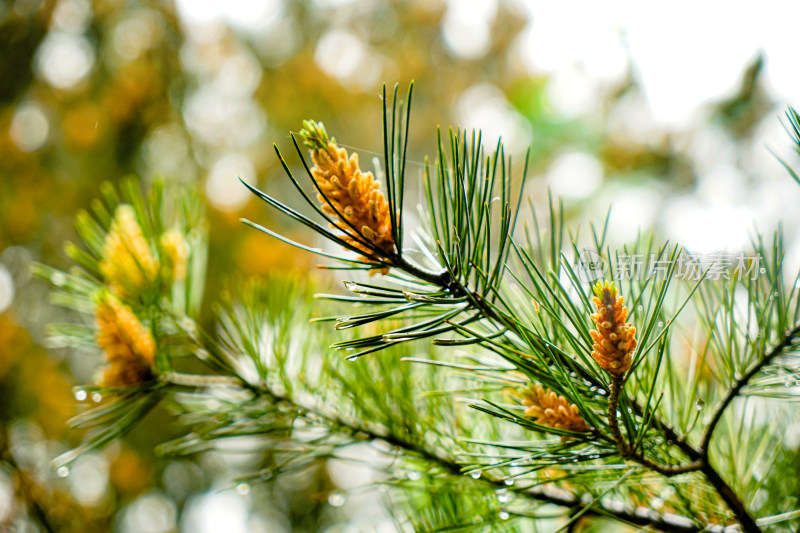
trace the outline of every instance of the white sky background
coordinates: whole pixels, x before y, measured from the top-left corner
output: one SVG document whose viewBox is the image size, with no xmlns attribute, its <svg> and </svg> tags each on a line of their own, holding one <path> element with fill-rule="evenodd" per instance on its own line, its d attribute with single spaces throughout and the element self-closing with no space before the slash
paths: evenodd
<svg viewBox="0 0 800 533">
<path fill-rule="evenodd" d="M 800 19 L 800 3 L 772 0 L 757 3 L 677 0 L 667 3 L 610 0 L 602 2 L 565 2 L 531 1 L 522 3 L 530 21 L 517 51 L 529 70 L 550 75 L 550 99 L 566 116 L 590 113 L 604 87 L 624 77 L 629 63 L 645 102 L 631 102 L 620 119 L 639 141 L 656 131 L 671 131 L 690 159 L 698 176 L 698 186 L 691 193 L 676 197 L 657 182 L 625 187 L 612 185 L 593 198 L 590 217 L 600 219 L 608 204 L 614 203 L 614 212 L 625 215 L 612 218 L 611 230 L 632 239 L 638 227 L 658 226 L 670 238 L 697 252 L 738 251 L 748 244 L 749 235 L 756 224 L 762 232 L 770 232 L 782 221 L 790 239 L 787 271 L 794 271 L 800 263 L 800 245 L 795 229 L 800 223 L 800 190 L 768 150 L 768 146 L 793 160 L 790 142 L 778 119 L 788 105 L 797 105 L 800 98 L 800 67 L 795 58 L 796 21 Z M 753 143 L 742 145 L 708 122 L 708 105 L 734 95 L 744 70 L 761 52 L 766 62 L 761 76 L 769 96 L 778 102 L 776 107 L 758 127 Z M 555 160 L 545 177 L 550 187 L 569 198 L 571 191 L 586 191 L 585 198 L 598 186 L 596 173 L 587 172 L 587 159 L 568 154 Z"/>
<path fill-rule="evenodd" d="M 686 123 L 699 106 L 730 94 L 736 87 L 745 66 L 762 50 L 767 58 L 765 77 L 769 92 L 787 104 L 795 103 L 800 95 L 800 69 L 797 65 L 795 51 L 796 23 L 800 14 L 800 3 L 783 0 L 766 0 L 759 3 L 679 0 L 658 3 L 627 0 L 549 2 L 531 0 L 522 3 L 532 22 L 530 27 L 535 45 L 529 49 L 534 64 L 555 72 L 569 67 L 576 61 L 584 61 L 600 77 L 617 68 L 619 54 L 627 52 L 619 44 L 625 42 L 638 79 L 646 93 L 650 109 L 659 121 L 678 127 Z"/>
</svg>

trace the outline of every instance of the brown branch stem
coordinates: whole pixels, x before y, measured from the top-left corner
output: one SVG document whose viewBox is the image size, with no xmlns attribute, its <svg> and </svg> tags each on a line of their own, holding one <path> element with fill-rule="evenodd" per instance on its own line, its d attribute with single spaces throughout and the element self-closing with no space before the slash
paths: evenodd
<svg viewBox="0 0 800 533">
<path fill-rule="evenodd" d="M 707 530 L 688 517 L 672 514 L 661 514 L 644 507 L 630 508 L 617 502 L 607 503 L 594 501 L 590 498 L 558 488 L 539 485 L 528 487 L 509 485 L 503 479 L 484 474 L 473 482 L 496 489 L 508 491 L 541 503 L 552 504 L 576 512 L 586 509 L 583 514 L 596 517 L 610 516 L 627 523 L 667 533 L 698 533 Z M 452 457 L 406 437 L 375 428 L 350 418 L 346 418 L 316 406 L 303 405 L 293 398 L 262 385 L 258 392 L 265 394 L 275 402 L 285 402 L 302 412 L 327 420 L 331 425 L 357 441 L 382 441 L 438 468 L 446 474 L 463 478 L 465 473 L 461 465 Z M 194 386 L 199 387 L 236 385 L 250 389 L 250 385 L 239 378 L 231 376 L 216 376 L 194 375 L 171 372 L 167 382 L 181 386 Z"/>
<path fill-rule="evenodd" d="M 612 376 L 611 388 L 608 405 L 608 415 L 609 427 L 619 453 L 624 459 L 632 460 L 648 468 L 665 476 L 669 477 L 694 471 L 702 470 L 704 463 L 700 460 L 696 460 L 689 463 L 677 465 L 659 463 L 648 458 L 641 453 L 635 451 L 628 443 L 621 431 L 618 418 L 619 400 L 624 386 L 625 378 L 621 374 Z"/>
<path fill-rule="evenodd" d="M 633 453 L 622 434 L 616 414 L 619 406 L 619 399 L 624 379 L 620 379 L 616 386 L 613 379 L 609 392 L 609 405 L 608 418 L 612 433 L 621 455 L 667 477 L 694 471 L 701 471 L 733 513 L 746 533 L 762 533 L 740 499 L 714 468 L 708 458 L 706 445 L 698 449 L 676 434 L 672 428 L 656 417 L 653 425 L 661 430 L 667 442 L 673 442 L 692 462 L 680 465 L 663 465 L 655 462 L 638 453 Z M 396 266 L 410 274 L 460 295 L 466 295 L 475 307 L 481 310 L 487 318 L 499 323 L 519 335 L 518 326 L 514 320 L 507 319 L 495 311 L 493 307 L 486 302 L 481 295 L 469 290 L 452 277 L 447 270 L 435 273 L 419 268 L 401 257 Z M 633 410 L 640 416 L 644 413 L 636 400 L 631 400 Z M 723 410 L 736 394 L 729 394 L 722 406 Z M 598 381 L 584 373 L 580 373 L 582 377 L 594 383 Z M 796 337 L 800 332 L 800 324 L 791 333 Z M 754 369 L 746 376 L 748 381 L 758 370 Z M 774 358 L 782 349 L 768 355 L 769 359 Z M 784 339 L 784 348 L 791 342 Z M 736 393 L 745 385 L 745 380 Z M 605 388 L 604 384 L 600 383 L 596 385 Z M 707 432 L 709 440 L 711 432 Z"/>
<path fill-rule="evenodd" d="M 755 365 L 743 376 L 735 382 L 727 392 L 722 401 L 715 410 L 713 414 L 710 422 L 706 429 L 700 445 L 700 451 L 703 456 L 707 458 L 710 444 L 713 434 L 725 411 L 735 398 L 739 396 L 742 390 L 754 376 L 773 360 L 791 346 L 800 335 L 800 324 L 799 324 L 789 331 L 779 343 L 773 346 L 771 350 Z"/>
</svg>

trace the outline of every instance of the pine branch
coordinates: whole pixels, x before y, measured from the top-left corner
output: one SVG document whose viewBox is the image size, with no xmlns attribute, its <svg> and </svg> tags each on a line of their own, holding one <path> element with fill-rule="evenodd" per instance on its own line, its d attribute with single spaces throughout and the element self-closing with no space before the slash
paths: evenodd
<svg viewBox="0 0 800 533">
<path fill-rule="evenodd" d="M 798 324 L 784 336 L 784 338 L 777 344 L 749 371 L 734 383 L 728 390 L 722 401 L 713 413 L 711 420 L 705 431 L 699 450 L 702 455 L 707 458 L 711 441 L 713 434 L 725 411 L 734 399 L 739 396 L 742 390 L 754 376 L 760 372 L 764 367 L 768 365 L 777 357 L 783 353 L 786 349 L 791 347 L 800 336 L 800 324 Z"/>
<path fill-rule="evenodd" d="M 382 431 L 351 418 L 346 418 L 316 406 L 303 405 L 289 395 L 279 393 L 267 386 L 255 389 L 241 379 L 231 376 L 194 375 L 172 372 L 165 378 L 171 383 L 189 387 L 236 386 L 265 395 L 273 402 L 290 404 L 300 412 L 313 415 L 326 421 L 330 427 L 358 441 L 382 441 L 441 470 L 448 475 L 462 479 L 466 476 L 462 466 L 451 457 L 388 431 Z M 587 495 L 577 495 L 565 490 L 543 486 L 523 487 L 508 486 L 503 479 L 484 475 L 473 482 L 496 490 L 510 491 L 536 502 L 554 505 L 595 517 L 611 517 L 626 523 L 668 533 L 699 533 L 709 528 L 696 525 L 690 518 L 678 515 L 657 513 L 642 506 L 632 510 L 616 502 L 607 503 L 599 502 Z"/>
<path fill-rule="evenodd" d="M 662 464 L 656 462 L 633 450 L 623 435 L 620 429 L 617 413 L 619 406 L 619 401 L 625 380 L 623 375 L 617 375 L 612 379 L 611 390 L 608 405 L 608 419 L 610 428 L 619 453 L 623 458 L 632 460 L 650 469 L 668 477 L 690 472 L 701 470 L 704 464 L 700 459 L 682 465 Z"/>
<path fill-rule="evenodd" d="M 667 477 L 693 471 L 701 471 L 733 513 L 746 533 L 762 533 L 738 496 L 724 480 L 710 463 L 707 454 L 693 447 L 657 418 L 654 425 L 662 430 L 667 440 L 676 443 L 681 450 L 688 455 L 692 462 L 681 465 L 661 465 L 639 454 L 632 454 L 619 429 L 618 422 L 614 433 L 616 413 L 621 385 L 616 386 L 612 383 L 609 400 L 609 420 L 614 437 L 623 458 L 632 459 L 646 467 Z M 510 330 L 519 333 L 519 326 L 516 321 L 505 318 L 496 311 L 494 307 L 478 294 L 460 284 L 449 275 L 448 271 L 444 271 L 439 277 L 440 286 L 451 291 L 454 284 L 460 292 L 467 295 L 476 307 L 480 309 L 487 318 L 499 322 Z M 407 264 L 399 264 L 395 266 L 413 275 L 418 271 L 412 266 L 409 270 Z M 635 400 L 631 400 L 634 410 L 638 413 L 643 412 Z M 791 341 L 786 341 L 786 345 L 776 352 L 771 354 L 770 360 L 780 353 Z M 583 378 L 600 385 L 592 376 L 584 373 Z M 799 326 L 791 335 L 793 339 L 800 330 Z M 616 393 L 616 399 L 612 398 Z"/>
<path fill-rule="evenodd" d="M 686 453 L 693 461 L 684 465 L 660 465 L 640 455 L 630 457 L 646 467 L 668 477 L 686 472 L 701 471 L 716 490 L 734 514 L 746 533 L 762 533 L 740 499 L 709 462 L 708 456 L 692 446 L 683 439 L 677 436 L 671 428 L 667 430 L 665 425 L 657 419 L 656 425 L 665 429 L 665 436 L 674 437 L 674 442 L 679 444 L 679 448 Z M 614 423 L 616 416 L 618 401 L 622 383 L 615 386 L 613 380 L 609 398 L 609 420 L 614 434 Z M 628 449 L 617 423 L 614 437 L 624 458 Z M 511 330 L 515 329 L 516 321 L 504 321 L 505 325 Z M 487 311 L 487 316 L 500 318 L 490 307 Z M 635 410 L 641 414 L 641 407 L 632 399 Z M 798 334 L 795 330 L 794 337 Z M 616 392 L 616 398 L 612 398 Z"/>
</svg>

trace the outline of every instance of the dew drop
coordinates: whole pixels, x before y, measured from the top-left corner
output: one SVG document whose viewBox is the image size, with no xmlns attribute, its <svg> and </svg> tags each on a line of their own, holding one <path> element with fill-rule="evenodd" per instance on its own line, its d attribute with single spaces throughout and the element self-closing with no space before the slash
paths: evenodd
<svg viewBox="0 0 800 533">
<path fill-rule="evenodd" d="M 96 403 L 100 403 L 102 401 L 103 397 L 101 393 L 99 392 L 93 392 L 91 396 L 92 401 Z"/>
<path fill-rule="evenodd" d="M 509 494 L 507 490 L 505 489 L 501 489 L 497 491 L 496 490 L 496 495 L 497 499 L 500 503 L 504 503 L 508 502 L 509 498 Z"/>
<path fill-rule="evenodd" d="M 470 476 L 474 479 L 479 479 L 481 476 L 481 472 L 477 471 L 470 473 Z"/>
<path fill-rule="evenodd" d="M 792 380 L 787 380 L 784 382 L 784 386 L 787 387 L 787 388 L 792 386 L 793 384 Z"/>
<path fill-rule="evenodd" d="M 508 478 L 504 480 L 505 485 L 510 486 L 512 486 L 514 483 L 514 479 L 512 478 Z"/>
<path fill-rule="evenodd" d="M 244 496 L 250 493 L 250 488 L 249 484 L 242 482 L 243 483 L 239 483 L 236 487 L 236 492 L 241 495 Z"/>
<path fill-rule="evenodd" d="M 705 406 L 705 401 L 701 398 L 696 399 L 695 408 L 698 411 L 702 411 Z"/>
<path fill-rule="evenodd" d="M 86 400 L 88 395 L 85 389 L 79 389 L 74 392 L 74 396 L 77 401 L 84 401 Z"/>
<path fill-rule="evenodd" d="M 637 307 L 637 311 L 641 312 L 642 310 L 643 312 L 643 307 L 642 305 L 638 305 Z"/>
<path fill-rule="evenodd" d="M 412 481 L 416 481 L 420 479 L 421 479 L 422 475 L 420 472 L 414 471 L 409 471 L 408 474 L 408 479 Z"/>
<path fill-rule="evenodd" d="M 331 492 L 328 497 L 328 503 L 332 506 L 336 507 L 340 507 L 345 504 L 346 499 L 344 495 L 338 492 Z"/>
<path fill-rule="evenodd" d="M 499 514 L 499 516 L 501 520 L 505 520 L 509 519 L 509 513 L 505 511 L 500 511 Z"/>
<path fill-rule="evenodd" d="M 57 475 L 62 478 L 64 478 L 68 476 L 70 472 L 70 470 L 68 466 L 64 465 L 59 467 L 56 471 Z"/>
<path fill-rule="evenodd" d="M 761 274 L 765 274 L 766 272 L 766 271 L 765 267 L 761 267 L 759 270 L 759 271 Z"/>
<path fill-rule="evenodd" d="M 664 322 L 662 321 L 658 321 L 657 325 L 658 327 L 662 327 L 664 326 Z"/>
</svg>

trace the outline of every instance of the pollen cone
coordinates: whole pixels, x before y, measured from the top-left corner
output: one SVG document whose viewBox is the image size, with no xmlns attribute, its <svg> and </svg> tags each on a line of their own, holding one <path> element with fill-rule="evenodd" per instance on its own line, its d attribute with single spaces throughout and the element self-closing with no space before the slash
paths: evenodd
<svg viewBox="0 0 800 533">
<path fill-rule="evenodd" d="M 104 350 L 108 365 L 100 381 L 102 386 L 114 387 L 131 385 L 150 381 L 153 377 L 152 367 L 155 361 L 156 345 L 150 330 L 141 323 L 132 310 L 109 293 L 101 297 L 96 309 L 97 335 L 96 339 L 99 346 Z"/>
<path fill-rule="evenodd" d="M 619 294 L 613 283 L 597 283 L 593 288 L 595 295 L 593 301 L 598 311 L 590 316 L 598 329 L 589 331 L 594 341 L 591 355 L 602 368 L 614 375 L 622 375 L 630 368 L 632 354 L 637 344 L 635 336 L 636 328 L 626 321 L 628 314 L 627 307 L 623 305 L 624 299 Z"/>
<path fill-rule="evenodd" d="M 537 424 L 558 429 L 575 432 L 588 432 L 588 426 L 579 413 L 577 406 L 571 403 L 565 398 L 539 384 L 533 384 L 523 393 L 522 402 L 526 407 L 525 416 L 533 419 Z"/>
<path fill-rule="evenodd" d="M 136 219 L 135 212 L 131 206 L 122 204 L 117 209 L 110 230 L 105 239 L 102 252 L 103 257 L 100 263 L 100 269 L 106 281 L 113 292 L 122 298 L 128 298 L 140 291 L 148 288 L 157 281 L 159 265 L 150 248 Z"/>
<path fill-rule="evenodd" d="M 380 188 L 380 184 L 370 172 L 363 172 L 360 168 L 357 153 L 349 155 L 346 150 L 338 146 L 333 138 L 329 138 L 323 124 L 305 120 L 304 129 L 299 133 L 309 148 L 314 166 L 310 171 L 321 192 L 318 196 L 322 210 L 329 216 L 339 221 L 346 234 L 343 238 L 367 257 L 374 256 L 375 252 L 366 246 L 362 241 L 366 240 L 387 254 L 393 253 L 395 246 L 392 230 L 389 205 Z M 377 269 L 383 271 L 389 269 Z"/>
</svg>

